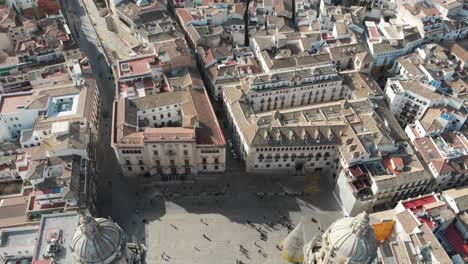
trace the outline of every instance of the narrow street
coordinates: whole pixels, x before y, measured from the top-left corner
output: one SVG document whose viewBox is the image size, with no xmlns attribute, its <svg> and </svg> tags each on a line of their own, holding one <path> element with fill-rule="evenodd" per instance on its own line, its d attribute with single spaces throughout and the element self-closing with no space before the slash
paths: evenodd
<svg viewBox="0 0 468 264">
<path fill-rule="evenodd" d="M 96 202 L 96 206 L 99 214 L 106 217 L 112 215 L 111 209 L 112 199 L 111 195 L 115 192 L 109 189 L 114 185 L 112 183 L 118 175 L 118 167 L 115 166 L 116 160 L 113 150 L 110 145 L 110 138 L 112 114 L 112 104 L 115 96 L 114 87 L 114 80 L 110 67 L 107 63 L 102 54 L 103 51 L 97 36 L 89 19 L 86 14 L 86 10 L 81 1 L 65 1 L 61 3 L 65 8 L 64 14 L 67 19 L 71 29 L 80 46 L 80 48 L 87 56 L 91 65 L 99 90 L 101 103 L 100 108 L 100 128 L 97 135 L 96 146 L 95 146 L 97 161 L 97 180 L 98 198 Z"/>
</svg>

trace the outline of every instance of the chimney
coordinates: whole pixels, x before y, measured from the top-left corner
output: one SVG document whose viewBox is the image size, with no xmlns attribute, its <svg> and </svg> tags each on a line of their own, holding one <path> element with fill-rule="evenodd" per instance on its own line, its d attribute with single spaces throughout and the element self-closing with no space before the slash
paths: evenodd
<svg viewBox="0 0 468 264">
<path fill-rule="evenodd" d="M 300 135 L 301 139 L 301 140 L 305 140 L 307 136 L 307 134 L 304 128 L 302 128 L 301 131 Z"/>
<path fill-rule="evenodd" d="M 328 129 L 328 133 L 327 134 L 328 138 L 331 142 L 332 139 L 333 141 L 334 135 L 333 131 L 329 128 Z"/>
<path fill-rule="evenodd" d="M 281 134 L 279 130 L 275 130 L 275 140 L 277 141 L 281 141 Z"/>
<path fill-rule="evenodd" d="M 294 136 L 294 134 L 292 130 L 289 130 L 288 132 L 288 136 L 289 140 L 293 140 Z"/>
</svg>

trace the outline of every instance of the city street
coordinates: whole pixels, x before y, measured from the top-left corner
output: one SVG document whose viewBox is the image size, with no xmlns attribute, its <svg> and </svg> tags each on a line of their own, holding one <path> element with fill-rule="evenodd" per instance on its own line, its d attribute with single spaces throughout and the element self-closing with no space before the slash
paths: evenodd
<svg viewBox="0 0 468 264">
<path fill-rule="evenodd" d="M 115 88 L 113 77 L 109 66 L 103 56 L 103 50 L 89 18 L 86 14 L 85 8 L 81 1 L 67 1 L 61 5 L 66 7 L 65 14 L 76 39 L 79 41 L 80 49 L 86 53 L 93 70 L 93 73 L 96 79 L 99 90 L 101 103 L 100 108 L 101 117 L 99 127 L 101 128 L 97 132 L 97 140 L 95 148 L 97 163 L 97 181 L 98 197 L 97 201 L 98 213 L 103 216 L 108 216 L 112 214 L 110 210 L 112 201 L 111 197 L 112 191 L 102 191 L 110 189 L 113 179 L 117 174 L 116 160 L 114 152 L 110 145 L 110 137 L 112 113 L 112 104 L 114 100 Z"/>
<path fill-rule="evenodd" d="M 83 0 L 86 9 L 95 29 L 100 41 L 106 48 L 107 54 L 112 54 L 119 57 L 115 59 L 119 59 L 127 57 L 131 51 L 131 47 L 139 44 L 135 38 L 132 43 L 128 43 L 124 41 L 115 33 L 107 29 L 106 18 L 100 16 L 97 8 L 95 4 L 92 0 Z"/>
</svg>

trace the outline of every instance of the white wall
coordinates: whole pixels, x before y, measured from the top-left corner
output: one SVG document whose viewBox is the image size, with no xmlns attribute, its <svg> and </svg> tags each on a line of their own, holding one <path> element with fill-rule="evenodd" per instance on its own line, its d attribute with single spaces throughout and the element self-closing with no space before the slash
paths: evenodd
<svg viewBox="0 0 468 264">
<path fill-rule="evenodd" d="M 166 126 L 170 122 L 174 123 L 181 122 L 182 118 L 180 104 L 175 104 L 173 105 L 167 105 L 156 108 L 149 109 L 143 110 L 138 111 L 137 113 L 139 120 L 147 119 L 150 127 L 155 127 L 155 125 L 160 126 Z"/>
<path fill-rule="evenodd" d="M 28 129 L 32 128 L 38 115 L 38 110 L 32 109 L 33 110 L 22 109 L 18 109 L 18 112 L 10 113 L 0 114 L 0 139 L 6 140 L 19 137 L 22 129 Z"/>
<path fill-rule="evenodd" d="M 353 193 L 344 173 L 343 171 L 338 177 L 337 183 L 336 183 L 334 192 L 341 203 L 343 211 L 349 216 L 354 216 L 362 211 L 367 208 L 367 203 L 361 201 L 356 198 Z"/>
</svg>

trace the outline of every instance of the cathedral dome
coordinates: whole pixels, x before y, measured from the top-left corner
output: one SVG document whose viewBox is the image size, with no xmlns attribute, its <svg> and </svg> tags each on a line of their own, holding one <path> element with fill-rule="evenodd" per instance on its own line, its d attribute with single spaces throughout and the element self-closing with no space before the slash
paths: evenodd
<svg viewBox="0 0 468 264">
<path fill-rule="evenodd" d="M 80 225 L 75 232 L 71 247 L 72 252 L 76 262 L 81 264 L 102 263 L 102 264 L 115 263 L 122 255 L 122 249 L 126 244 L 126 238 L 124 233 L 120 227 L 110 220 L 102 218 L 95 219 L 89 215 L 84 215 L 80 220 Z"/>
<path fill-rule="evenodd" d="M 377 244 L 373 230 L 369 223 L 369 216 L 364 212 L 355 217 L 345 218 L 339 220 L 332 224 L 323 237 L 324 243 L 323 247 L 325 248 L 329 259 L 333 259 L 335 263 L 372 263 L 377 255 Z"/>
</svg>

